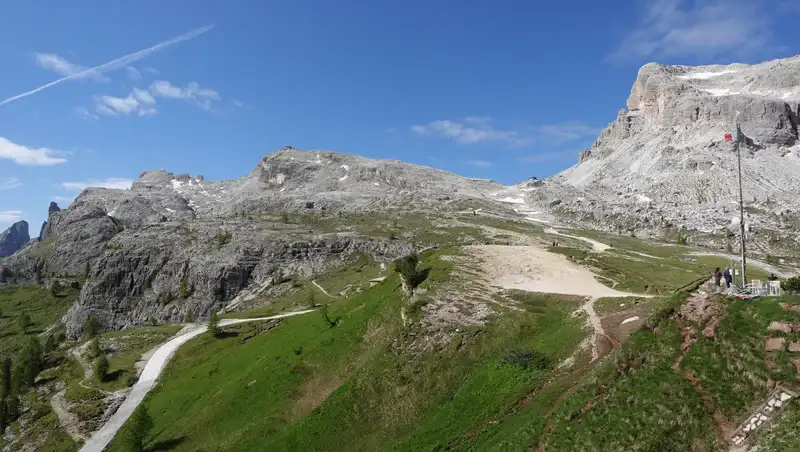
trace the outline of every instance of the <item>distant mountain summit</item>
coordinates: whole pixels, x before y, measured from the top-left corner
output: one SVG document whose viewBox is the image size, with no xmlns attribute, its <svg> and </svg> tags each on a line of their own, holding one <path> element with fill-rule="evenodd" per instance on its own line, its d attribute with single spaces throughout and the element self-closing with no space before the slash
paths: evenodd
<svg viewBox="0 0 800 452">
<path fill-rule="evenodd" d="M 549 179 L 544 186 L 529 193 L 528 200 L 533 203 L 561 199 L 557 212 L 565 219 L 593 227 L 624 232 L 640 232 L 659 236 L 668 230 L 682 227 L 724 237 L 738 230 L 738 192 L 737 163 L 733 143 L 725 142 L 725 133 L 734 133 L 737 120 L 743 132 L 742 157 L 743 187 L 749 228 L 766 238 L 769 230 L 778 234 L 797 223 L 800 206 L 800 146 L 798 142 L 798 116 L 800 108 L 800 56 L 752 65 L 736 64 L 725 66 L 667 66 L 651 63 L 641 67 L 627 102 L 627 110 L 622 110 L 591 147 L 580 154 L 576 165 Z"/>
<path fill-rule="evenodd" d="M 800 106 L 800 57 L 752 65 L 687 67 L 648 64 L 640 69 L 626 106 L 590 148 L 580 153 L 576 165 L 546 180 L 532 178 L 511 187 L 488 180 L 467 178 L 433 168 L 391 160 L 376 160 L 349 154 L 286 147 L 263 157 L 248 174 L 233 180 L 210 181 L 199 175 L 177 174 L 161 169 L 144 171 L 128 190 L 87 188 L 64 211 L 52 203 L 38 241 L 0 262 L 0 283 L 26 283 L 54 277 L 72 278 L 83 284 L 80 296 L 65 318 L 68 334 L 76 338 L 89 315 L 97 318 L 106 330 L 151 322 L 183 322 L 206 318 L 209 313 L 242 299 L 252 299 L 284 281 L 286 275 L 309 278 L 334 268 L 352 256 L 368 254 L 383 263 L 423 247 L 417 235 L 398 235 L 396 219 L 407 214 L 434 244 L 443 214 L 462 215 L 514 216 L 544 225 L 559 223 L 636 235 L 648 235 L 672 241 L 690 234 L 692 242 L 722 248 L 735 246 L 739 228 L 736 154 L 724 134 L 733 132 L 737 120 L 743 130 L 742 159 L 750 250 L 779 257 L 800 248 L 795 231 L 800 225 L 800 146 L 798 142 L 798 110 Z M 12 254 L 28 241 L 26 223 L 4 234 Z"/>
<path fill-rule="evenodd" d="M 30 240 L 28 223 L 24 220 L 13 223 L 10 227 L 0 234 L 0 257 L 4 257 L 11 256 L 26 245 Z"/>
</svg>

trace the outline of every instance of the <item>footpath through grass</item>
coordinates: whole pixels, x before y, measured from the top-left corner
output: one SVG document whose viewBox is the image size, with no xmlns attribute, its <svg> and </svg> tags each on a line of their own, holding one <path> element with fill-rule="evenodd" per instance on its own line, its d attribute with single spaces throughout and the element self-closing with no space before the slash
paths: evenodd
<svg viewBox="0 0 800 452">
<path fill-rule="evenodd" d="M 384 282 L 360 294 L 329 305 L 329 317 L 337 323 L 334 327 L 318 312 L 266 324 L 247 324 L 217 340 L 206 334 L 185 345 L 166 369 L 162 381 L 145 402 L 156 423 L 148 443 L 154 448 L 169 446 L 177 450 L 415 450 L 427 450 L 463 440 L 463 433 L 513 406 L 526 394 L 544 384 L 558 362 L 568 357 L 585 336 L 582 317 L 570 315 L 577 305 L 556 297 L 530 302 L 536 305 L 513 315 L 498 315 L 487 325 L 459 331 L 441 351 L 410 351 L 406 345 L 415 340 L 419 326 L 404 325 L 399 311 L 408 301 L 394 272 Z M 428 286 L 434 290 L 450 276 L 450 264 L 440 258 L 441 252 L 426 255 L 424 265 L 430 268 Z"/>
<path fill-rule="evenodd" d="M 671 295 L 678 291 L 695 286 L 712 278 L 715 267 L 726 268 L 732 264 L 723 257 L 707 256 L 673 255 L 669 257 L 651 257 L 634 254 L 627 249 L 611 248 L 604 252 L 590 252 L 577 248 L 560 246 L 549 248 L 549 251 L 564 255 L 570 260 L 592 270 L 598 275 L 597 279 L 604 284 L 624 292 L 658 295 Z M 760 279 L 764 281 L 769 277 L 768 273 L 756 267 L 750 266 L 748 270 L 749 279 Z M 654 251 L 636 242 L 638 248 Z M 668 253 L 660 247 L 656 247 L 663 255 Z M 679 246 L 676 250 L 687 251 Z"/>
</svg>

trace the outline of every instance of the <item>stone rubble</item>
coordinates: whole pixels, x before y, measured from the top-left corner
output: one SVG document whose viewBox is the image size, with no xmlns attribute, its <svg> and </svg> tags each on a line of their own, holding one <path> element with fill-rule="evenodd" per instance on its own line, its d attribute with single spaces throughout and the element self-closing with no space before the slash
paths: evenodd
<svg viewBox="0 0 800 452">
<path fill-rule="evenodd" d="M 763 425 L 769 421 L 782 407 L 795 397 L 795 394 L 783 388 L 777 388 L 768 398 L 766 402 L 749 417 L 732 436 L 731 440 L 736 446 L 740 446 L 755 432 Z"/>
</svg>

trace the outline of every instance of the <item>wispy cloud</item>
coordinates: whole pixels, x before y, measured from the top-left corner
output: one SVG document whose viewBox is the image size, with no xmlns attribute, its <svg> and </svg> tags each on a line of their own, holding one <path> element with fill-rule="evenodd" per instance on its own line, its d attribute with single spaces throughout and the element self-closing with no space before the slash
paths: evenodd
<svg viewBox="0 0 800 452">
<path fill-rule="evenodd" d="M 489 161 L 483 160 L 465 160 L 464 163 L 471 166 L 479 168 L 486 168 L 490 167 L 494 165 L 494 163 Z"/>
<path fill-rule="evenodd" d="M 544 125 L 536 126 L 537 135 L 541 140 L 551 144 L 555 144 L 582 139 L 589 137 L 593 138 L 599 135 L 602 129 L 598 127 L 591 126 L 581 122 L 572 121 L 560 124 Z"/>
<path fill-rule="evenodd" d="M 88 110 L 87 108 L 83 107 L 76 107 L 73 109 L 73 113 L 78 117 L 84 119 L 98 119 L 99 117 L 98 115 Z"/>
<path fill-rule="evenodd" d="M 727 56 L 736 57 L 749 54 L 768 53 L 777 50 L 771 25 L 776 8 L 771 0 L 640 0 L 643 9 L 638 25 L 624 37 L 618 48 L 606 58 L 610 61 L 621 61 L 671 57 L 699 57 L 706 59 Z"/>
<path fill-rule="evenodd" d="M 96 104 L 96 111 L 101 114 L 108 115 L 124 115 L 135 114 L 139 116 L 147 116 L 155 114 L 157 111 L 154 106 L 156 102 L 152 95 L 147 91 L 135 89 L 132 93 L 123 98 L 111 96 L 98 96 L 95 98 Z"/>
<path fill-rule="evenodd" d="M 64 58 L 52 53 L 36 53 L 35 56 L 37 64 L 44 69 L 50 70 L 62 76 L 73 76 L 77 79 L 86 78 L 91 78 L 97 81 L 109 82 L 109 79 L 100 73 L 90 70 L 86 67 L 78 64 L 73 63 Z"/>
<path fill-rule="evenodd" d="M 140 71 L 134 67 L 133 66 L 129 66 L 126 68 L 126 72 L 129 78 L 134 81 L 139 81 L 142 79 L 142 75 Z"/>
<path fill-rule="evenodd" d="M 0 179 L 0 190 L 7 190 L 17 188 L 23 185 L 19 180 L 19 179 L 15 177 Z"/>
<path fill-rule="evenodd" d="M 0 211 L 0 224 L 14 223 L 23 219 L 21 215 L 25 212 L 17 210 L 7 210 L 5 211 Z"/>
<path fill-rule="evenodd" d="M 424 125 L 417 125 L 411 126 L 410 130 L 414 133 L 421 135 L 443 137 L 465 145 L 490 142 L 502 143 L 512 147 L 517 147 L 529 144 L 531 140 L 529 136 L 517 131 L 496 129 L 491 123 L 491 118 L 485 117 L 468 117 L 458 120 L 436 120 Z"/>
<path fill-rule="evenodd" d="M 135 88 L 125 97 L 119 97 L 104 95 L 95 97 L 95 111 L 99 114 L 111 116 L 128 115 L 148 116 L 156 113 L 157 98 L 164 98 L 192 102 L 200 108 L 208 111 L 212 109 L 214 102 L 219 101 L 220 97 L 217 91 L 203 88 L 195 82 L 191 82 L 185 87 L 176 86 L 167 81 L 154 81 L 148 90 Z"/>
<path fill-rule="evenodd" d="M 8 159 L 20 165 L 33 166 L 49 166 L 64 163 L 68 160 L 62 157 L 66 153 L 59 151 L 46 148 L 32 148 L 14 143 L 0 136 L 0 159 Z"/>
<path fill-rule="evenodd" d="M 64 203 L 68 204 L 72 202 L 77 195 L 71 197 L 56 195 L 55 196 L 51 196 L 51 200 L 60 203 Z M 64 208 L 63 204 L 61 207 Z"/>
<path fill-rule="evenodd" d="M 195 82 L 191 82 L 184 88 L 173 85 L 167 81 L 159 80 L 150 85 L 150 90 L 155 96 L 174 99 L 184 100 L 193 102 L 199 107 L 205 110 L 210 110 L 214 101 L 219 101 L 220 97 L 217 91 L 211 89 L 201 88 L 199 84 Z"/>
<path fill-rule="evenodd" d="M 60 185 L 66 189 L 76 191 L 81 191 L 90 187 L 117 189 L 129 189 L 133 182 L 133 180 L 124 178 L 109 178 L 102 180 L 79 181 L 75 182 L 64 182 Z"/>
<path fill-rule="evenodd" d="M 135 62 L 175 44 L 190 40 L 212 29 L 214 25 L 210 25 L 196 29 L 184 34 L 139 51 L 125 55 L 121 57 L 91 68 L 86 69 L 82 71 L 68 75 L 56 80 L 23 93 L 10 97 L 0 101 L 0 106 L 4 105 L 29 96 L 56 85 L 68 81 L 87 77 L 90 74 L 97 75 L 124 68 Z"/>
</svg>

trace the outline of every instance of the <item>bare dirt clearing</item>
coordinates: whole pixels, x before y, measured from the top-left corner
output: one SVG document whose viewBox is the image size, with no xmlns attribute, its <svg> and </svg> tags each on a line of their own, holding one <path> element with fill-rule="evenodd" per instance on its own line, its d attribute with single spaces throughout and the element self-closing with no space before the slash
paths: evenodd
<svg viewBox="0 0 800 452">
<path fill-rule="evenodd" d="M 577 264 L 571 262 L 562 255 L 551 253 L 539 247 L 531 246 L 476 245 L 465 248 L 480 257 L 487 278 L 491 280 L 493 285 L 508 289 L 513 289 L 534 292 L 576 295 L 591 297 L 624 297 L 633 295 L 612 289 L 597 281 L 593 273 Z"/>
</svg>

